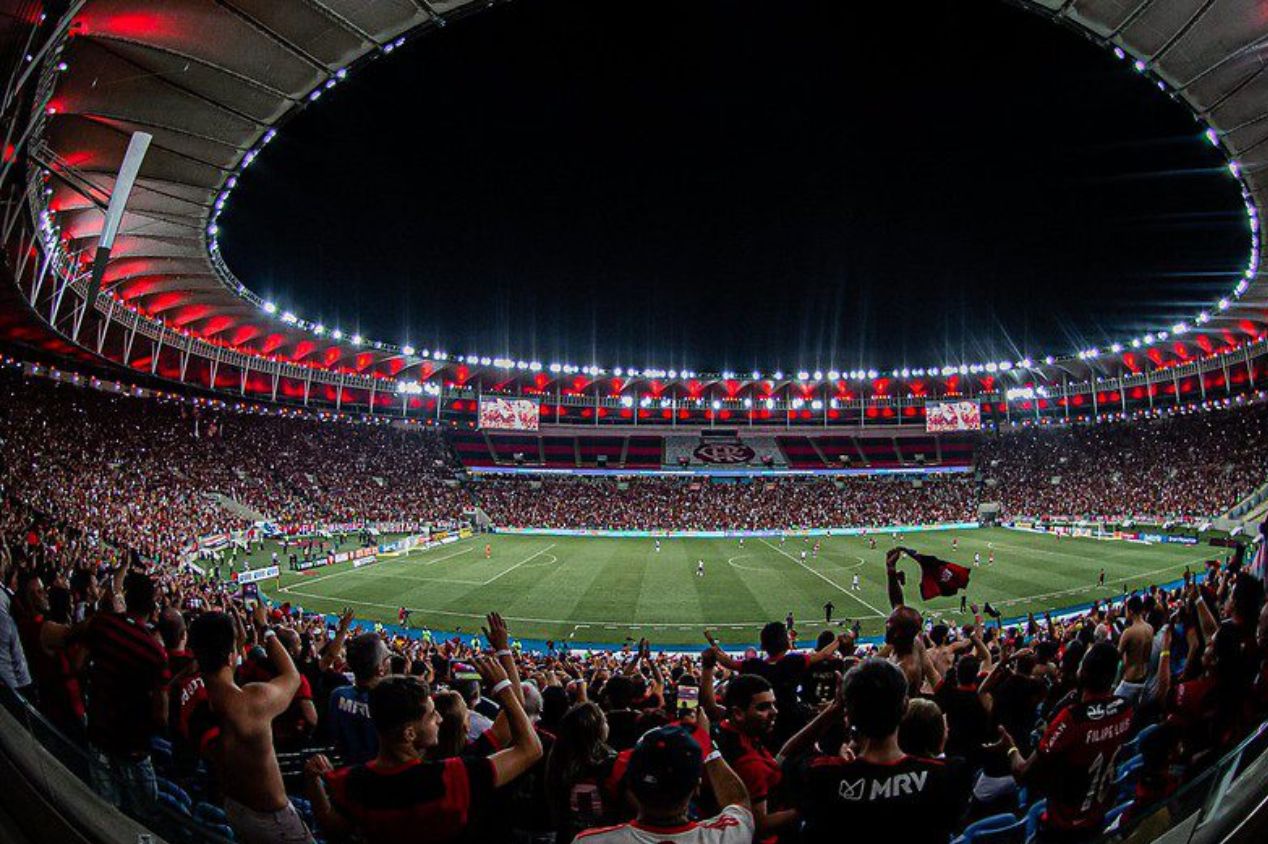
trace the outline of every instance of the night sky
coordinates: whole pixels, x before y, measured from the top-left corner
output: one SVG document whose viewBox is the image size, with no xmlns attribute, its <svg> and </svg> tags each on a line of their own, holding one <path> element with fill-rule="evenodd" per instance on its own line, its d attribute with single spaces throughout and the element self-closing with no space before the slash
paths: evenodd
<svg viewBox="0 0 1268 844">
<path fill-rule="evenodd" d="M 221 220 L 221 249 L 234 272 L 257 292 L 302 316 L 372 338 L 467 354 L 625 366 L 722 370 L 919 366 L 1061 353 L 1168 326 L 1227 293 L 1248 256 L 1249 232 L 1236 185 L 1188 112 L 1111 54 L 1064 29 L 996 0 L 926 0 L 918 4 L 724 0 L 653 4 L 613 0 L 517 0 L 425 36 L 363 70 L 288 123 L 243 179 Z"/>
</svg>

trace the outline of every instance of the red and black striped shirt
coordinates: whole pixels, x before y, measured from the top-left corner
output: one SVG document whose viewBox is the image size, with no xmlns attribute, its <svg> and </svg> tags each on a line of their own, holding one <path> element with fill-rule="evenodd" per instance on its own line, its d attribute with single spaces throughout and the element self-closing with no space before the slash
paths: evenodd
<svg viewBox="0 0 1268 844">
<path fill-rule="evenodd" d="M 149 754 L 152 735 L 156 732 L 152 696 L 164 688 L 171 679 L 166 650 L 151 626 L 118 613 L 100 613 L 92 617 L 85 640 L 90 656 L 88 671 L 88 738 L 95 746 L 106 752 L 124 756 L 139 757 Z"/>
<path fill-rule="evenodd" d="M 402 844 L 406 842 L 451 842 L 461 838 L 475 814 L 487 803 L 494 790 L 494 769 L 488 758 L 456 757 L 434 762 L 418 760 L 392 768 L 380 767 L 374 762 L 342 768 L 327 774 L 326 781 L 333 806 L 356 827 L 369 844 Z"/>
</svg>

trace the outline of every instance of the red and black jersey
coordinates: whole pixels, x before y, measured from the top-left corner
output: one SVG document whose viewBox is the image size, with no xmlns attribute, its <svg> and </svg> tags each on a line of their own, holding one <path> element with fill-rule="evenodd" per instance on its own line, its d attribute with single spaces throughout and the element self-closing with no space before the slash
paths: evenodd
<svg viewBox="0 0 1268 844">
<path fill-rule="evenodd" d="M 769 795 L 778 788 L 782 780 L 782 771 L 771 753 L 760 743 L 755 741 L 735 728 L 729 721 L 724 720 L 719 727 L 716 746 L 731 767 L 743 781 L 753 803 L 768 799 Z"/>
<path fill-rule="evenodd" d="M 1131 726 L 1134 711 L 1128 702 L 1120 698 L 1109 696 L 1103 698 L 1073 702 L 1061 708 L 1050 722 L 1037 748 L 1037 756 L 1032 770 L 1038 785 L 1045 791 L 1048 801 L 1043 823 L 1055 831 L 1072 832 L 1098 831 L 1103 823 L 1105 814 L 1112 805 L 1114 794 L 1112 786 L 1117 757 Z"/>
<path fill-rule="evenodd" d="M 342 768 L 325 776 L 333 806 L 352 823 L 370 844 L 398 844 L 402 842 L 448 842 L 461 839 L 472 820 L 494 791 L 494 770 L 490 760 L 459 757 L 433 762 L 418 760 L 392 768 L 381 768 L 374 762 Z"/>
<path fill-rule="evenodd" d="M 939 760 L 907 755 L 888 765 L 857 759 L 848 761 L 838 756 L 810 756 L 791 762 L 798 767 L 794 778 L 802 784 L 795 792 L 803 816 L 802 842 L 840 842 L 844 833 L 865 840 L 900 839 L 905 842 L 948 842 L 968 807 L 971 785 L 970 773 L 960 759 Z"/>
<path fill-rule="evenodd" d="M 50 654 L 43 647 L 41 637 L 44 627 L 48 622 L 41 614 L 30 617 L 23 615 L 17 620 L 19 633 L 32 676 L 39 690 L 40 709 L 53 723 L 58 725 L 77 724 L 81 726 L 85 713 L 85 707 L 78 678 L 73 668 L 67 651 L 63 650 Z"/>
<path fill-rule="evenodd" d="M 167 652 L 151 626 L 122 614 L 99 613 L 91 618 L 85 640 L 90 656 L 88 671 L 88 738 L 95 746 L 109 753 L 133 757 L 148 755 L 154 730 L 152 696 L 170 682 Z"/>
</svg>

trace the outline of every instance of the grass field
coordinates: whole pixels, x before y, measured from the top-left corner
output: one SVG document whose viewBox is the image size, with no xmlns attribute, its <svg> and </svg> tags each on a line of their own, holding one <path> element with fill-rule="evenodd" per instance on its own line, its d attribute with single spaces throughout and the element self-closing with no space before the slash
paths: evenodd
<svg viewBox="0 0 1268 844">
<path fill-rule="evenodd" d="M 413 625 L 440 631 L 477 632 L 484 612 L 498 610 L 510 620 L 514 636 L 609 643 L 644 636 L 662 645 L 700 644 L 704 627 L 714 628 L 723 642 L 754 643 L 761 624 L 793 613 L 804 637 L 823 629 L 823 604 L 831 599 L 835 606 L 834 620 L 860 620 L 865 636 L 880 633 L 887 610 L 883 558 L 894 542 L 888 534 L 878 537 L 875 551 L 864 537 L 824 537 L 818 557 L 801 562 L 800 551 L 812 547 L 799 538 L 738 540 L 664 539 L 658 554 L 651 539 L 492 535 L 394 557 L 355 570 L 349 563 L 298 573 L 284 573 L 280 592 L 271 582 L 263 585 L 265 593 L 313 611 L 336 612 L 351 605 L 359 618 L 395 623 L 399 606 L 411 608 Z M 971 567 L 974 552 L 981 553 L 982 567 L 973 569 L 969 600 L 992 602 L 1006 617 L 1073 605 L 1180 577 L 1185 567 L 1211 557 L 1215 549 L 1052 537 L 1002 529 L 906 534 L 898 542 Z M 930 616 L 959 620 L 959 597 L 919 602 L 917 565 L 905 559 L 908 599 Z M 1095 588 L 1100 568 L 1107 572 L 1107 588 Z M 254 557 L 262 564 L 274 547 L 268 545 Z M 861 590 L 851 590 L 852 575 L 861 576 Z M 697 560 L 705 560 L 705 576 L 696 576 Z M 485 560 L 485 541 L 491 545 L 491 557 Z"/>
</svg>

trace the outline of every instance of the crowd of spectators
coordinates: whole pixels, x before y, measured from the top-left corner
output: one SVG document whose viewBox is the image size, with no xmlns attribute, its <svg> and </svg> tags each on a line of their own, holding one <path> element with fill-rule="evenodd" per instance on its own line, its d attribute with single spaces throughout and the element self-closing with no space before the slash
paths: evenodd
<svg viewBox="0 0 1268 844">
<path fill-rule="evenodd" d="M 1268 440 L 1268 412 L 1262 404 L 1239 409 L 1089 425 L 1019 428 L 995 437 L 985 437 L 978 453 L 978 465 L 987 482 L 981 497 L 1001 502 L 1004 517 L 1059 517 L 1117 520 L 1125 518 L 1198 522 L 1224 513 L 1268 479 L 1268 453 L 1261 445 Z"/>
<path fill-rule="evenodd" d="M 520 651 L 501 617 L 491 612 L 481 641 L 409 638 L 357 621 L 350 610 L 336 622 L 284 605 L 249 604 L 227 582 L 133 556 L 75 552 L 71 536 L 8 496 L 0 519 L 0 680 L 32 702 L 58 730 L 87 750 L 92 784 L 103 797 L 162 831 L 178 816 L 244 842 L 329 840 L 402 841 L 829 841 L 855 830 L 900 830 L 913 840 L 946 842 L 968 823 L 987 816 L 1034 824 L 1043 840 L 1087 841 L 1113 816 L 1126 826 L 1163 822 L 1152 811 L 1268 714 L 1268 622 L 1263 582 L 1235 552 L 1170 590 L 1153 587 L 1069 619 L 1034 618 L 1014 628 L 978 616 L 961 629 L 926 622 L 904 593 L 904 563 L 897 548 L 885 561 L 892 605 L 883 645 L 865 645 L 845 628 L 827 629 L 805 644 L 780 621 L 761 629 L 761 652 L 731 650 L 711 637 L 700 654 L 664 653 L 645 641 L 606 651 Z"/>
<path fill-rule="evenodd" d="M 132 549 L 150 559 L 173 563 L 195 537 L 244 529 L 259 515 L 282 527 L 375 520 L 443 522 L 458 519 L 471 502 L 452 475 L 448 444 L 434 432 L 385 424 L 366 424 L 215 410 L 182 402 L 139 398 L 35 378 L 22 379 L 7 371 L 0 382 L 0 488 L 52 520 L 82 529 L 84 543 Z M 242 506 L 228 506 L 217 494 Z"/>
<path fill-rule="evenodd" d="M 1169 822 L 1152 812 L 1268 715 L 1268 622 L 1262 569 L 1251 572 L 1240 549 L 1172 589 L 1150 588 L 1067 619 L 1033 618 L 1011 629 L 980 617 L 960 628 L 927 622 L 905 593 L 906 564 L 896 548 L 885 562 L 891 606 L 883 644 L 863 644 L 846 628 L 827 628 L 811 643 L 775 620 L 760 631 L 761 651 L 742 652 L 711 639 L 700 653 L 664 653 L 646 641 L 604 651 L 513 649 L 505 620 L 491 612 L 480 640 L 408 638 L 344 614 L 337 622 L 289 606 L 252 602 L 230 581 L 181 568 L 174 555 L 189 536 L 239 526 L 230 511 L 202 495 L 209 488 L 259 509 L 291 508 L 305 519 L 363 517 L 368 507 L 390 519 L 443 513 L 468 502 L 440 438 L 390 428 L 195 410 L 185 403 L 150 402 L 52 384 L 11 382 L 0 415 L 0 682 L 30 702 L 85 756 L 77 763 L 102 797 L 161 831 L 186 822 L 247 842 L 312 840 L 594 842 L 652 841 L 814 842 L 873 832 L 941 842 L 983 816 L 1035 827 L 1042 840 L 1077 841 L 1095 838 L 1112 818 L 1127 828 Z M 1126 426 L 1011 433 L 986 449 L 983 469 L 1015 513 L 1061 506 L 1088 515 L 1119 495 L 1123 512 L 1183 515 L 1222 505 L 1261 477 L 1262 411 Z M 479 484 L 478 503 L 507 522 L 619 527 L 792 527 L 798 520 L 869 524 L 964 518 L 979 498 L 975 480 L 898 481 L 866 479 L 709 484 L 515 479 Z M 1043 499 L 1016 464 L 1094 485 L 1096 462 L 1108 479 L 1092 499 Z"/>
<path fill-rule="evenodd" d="M 879 477 L 859 477 L 800 479 L 756 479 L 751 482 L 715 482 L 669 478 L 564 478 L 484 480 L 473 487 L 475 499 L 495 524 L 503 526 L 639 530 L 668 529 L 707 530 L 779 530 L 798 527 L 874 527 L 974 520 L 977 513 L 977 484 L 969 475 L 918 481 Z"/>
</svg>

